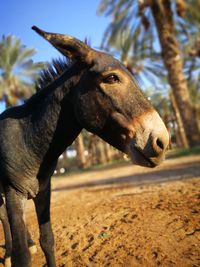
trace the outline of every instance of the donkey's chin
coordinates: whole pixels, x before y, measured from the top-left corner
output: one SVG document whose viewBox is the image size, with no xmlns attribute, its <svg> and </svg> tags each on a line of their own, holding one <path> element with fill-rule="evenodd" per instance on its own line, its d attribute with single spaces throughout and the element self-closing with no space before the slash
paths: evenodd
<svg viewBox="0 0 200 267">
<path fill-rule="evenodd" d="M 131 159 L 132 163 L 138 165 L 145 167 L 153 168 L 161 164 L 161 163 L 164 159 L 164 156 L 156 158 L 150 158 L 145 155 L 141 150 L 136 147 L 132 147 L 130 148 L 129 148 L 127 153 Z"/>
</svg>

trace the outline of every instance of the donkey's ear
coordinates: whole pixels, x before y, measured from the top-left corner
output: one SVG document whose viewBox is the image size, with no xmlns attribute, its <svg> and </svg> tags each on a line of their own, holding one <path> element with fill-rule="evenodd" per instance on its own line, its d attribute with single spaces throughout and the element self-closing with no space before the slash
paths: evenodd
<svg viewBox="0 0 200 267">
<path fill-rule="evenodd" d="M 94 51 L 93 49 L 92 49 L 84 43 L 77 39 L 73 37 L 66 35 L 62 34 L 52 33 L 46 32 L 42 30 L 35 26 L 31 28 L 48 41 L 58 50 L 65 56 L 73 60 L 74 59 L 85 63 L 89 65 L 93 64 L 93 59 L 92 55 Z"/>
</svg>

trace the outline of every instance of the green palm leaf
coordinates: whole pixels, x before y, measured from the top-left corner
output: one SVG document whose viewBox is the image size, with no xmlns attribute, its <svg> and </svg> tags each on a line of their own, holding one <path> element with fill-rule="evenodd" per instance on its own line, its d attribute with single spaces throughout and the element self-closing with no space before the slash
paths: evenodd
<svg viewBox="0 0 200 267">
<path fill-rule="evenodd" d="M 23 99 L 30 96 L 34 92 L 33 81 L 38 76 L 39 72 L 44 66 L 44 64 L 40 62 L 38 63 L 34 63 L 31 58 L 35 53 L 35 49 L 26 47 L 22 45 L 21 40 L 14 36 L 9 35 L 7 36 L 2 36 L 2 40 L 1 38 L 0 43 L 0 100 L 6 100 L 7 106 L 12 105 L 16 105 L 19 99 Z"/>
</svg>

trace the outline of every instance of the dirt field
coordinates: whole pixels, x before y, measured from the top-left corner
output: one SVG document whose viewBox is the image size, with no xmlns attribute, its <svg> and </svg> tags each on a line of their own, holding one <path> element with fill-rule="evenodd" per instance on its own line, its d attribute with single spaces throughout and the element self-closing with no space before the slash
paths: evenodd
<svg viewBox="0 0 200 267">
<path fill-rule="evenodd" d="M 200 156 L 191 156 L 177 159 L 166 160 L 162 166 L 155 169 L 148 169 L 130 165 L 123 165 L 105 170 L 88 172 L 60 178 L 54 178 L 52 184 L 53 188 L 52 199 L 52 220 L 55 237 L 57 266 L 82 267 L 90 266 L 99 267 L 103 266 L 146 267 L 162 266 L 167 267 L 173 266 L 182 267 L 195 267 L 200 266 Z M 27 209 L 27 222 L 34 240 L 38 243 L 38 231 L 32 202 L 28 200 Z M 32 267 L 40 267 L 44 265 L 45 259 L 38 244 L 38 252 L 32 257 Z M 2 228 L 0 224 L 0 267 L 3 261 L 4 249 L 4 242 Z"/>
</svg>

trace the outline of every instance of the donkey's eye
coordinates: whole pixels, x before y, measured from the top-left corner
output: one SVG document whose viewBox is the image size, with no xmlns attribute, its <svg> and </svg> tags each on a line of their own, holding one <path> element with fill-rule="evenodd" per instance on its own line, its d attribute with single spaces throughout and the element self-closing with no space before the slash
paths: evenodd
<svg viewBox="0 0 200 267">
<path fill-rule="evenodd" d="M 103 82 L 106 83 L 113 84 L 111 83 L 116 83 L 120 81 L 117 75 L 113 74 L 111 74 L 109 75 L 103 79 Z"/>
</svg>

